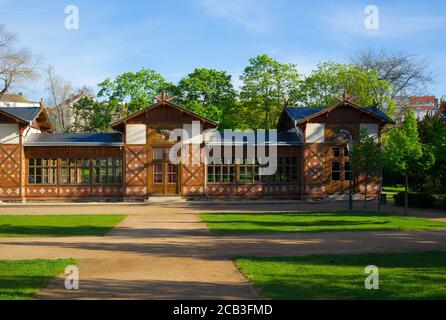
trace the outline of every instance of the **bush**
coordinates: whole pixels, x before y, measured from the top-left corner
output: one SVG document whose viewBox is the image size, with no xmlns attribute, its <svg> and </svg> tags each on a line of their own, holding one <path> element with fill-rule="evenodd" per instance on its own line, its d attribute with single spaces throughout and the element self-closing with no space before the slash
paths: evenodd
<svg viewBox="0 0 446 320">
<path fill-rule="evenodd" d="M 436 200 L 435 196 L 430 193 L 421 193 L 409 192 L 408 197 L 409 207 L 422 208 L 435 208 Z M 395 201 L 395 205 L 400 206 L 404 206 L 405 196 L 405 192 L 400 192 L 394 196 Z"/>
</svg>

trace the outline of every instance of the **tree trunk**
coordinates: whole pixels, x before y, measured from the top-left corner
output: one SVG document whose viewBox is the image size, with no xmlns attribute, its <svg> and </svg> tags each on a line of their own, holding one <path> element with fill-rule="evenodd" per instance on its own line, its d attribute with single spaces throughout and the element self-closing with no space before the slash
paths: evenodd
<svg viewBox="0 0 446 320">
<path fill-rule="evenodd" d="M 368 208 L 367 207 L 367 189 L 368 181 L 367 177 L 368 175 L 366 172 L 365 177 L 365 182 L 364 180 L 365 184 L 364 199 L 364 209 Z"/>
<path fill-rule="evenodd" d="M 408 174 L 406 174 L 405 177 L 405 194 L 404 207 L 404 211 L 405 215 L 408 215 L 408 185 L 409 181 Z"/>
</svg>

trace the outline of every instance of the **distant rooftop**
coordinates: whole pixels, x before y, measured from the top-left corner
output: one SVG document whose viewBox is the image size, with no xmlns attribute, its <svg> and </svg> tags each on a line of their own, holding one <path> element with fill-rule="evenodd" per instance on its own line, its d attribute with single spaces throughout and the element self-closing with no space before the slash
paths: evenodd
<svg viewBox="0 0 446 320">
<path fill-rule="evenodd" d="M 30 101 L 21 93 L 4 93 L 2 97 L 0 98 L 0 102 L 8 103 L 28 103 L 32 104 L 37 103 L 39 102 Z"/>
</svg>

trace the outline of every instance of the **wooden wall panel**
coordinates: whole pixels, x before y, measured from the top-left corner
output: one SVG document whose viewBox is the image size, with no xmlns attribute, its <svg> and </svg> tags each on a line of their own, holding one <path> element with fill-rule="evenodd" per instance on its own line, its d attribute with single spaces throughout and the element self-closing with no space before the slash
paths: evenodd
<svg viewBox="0 0 446 320">
<path fill-rule="evenodd" d="M 123 149 L 120 147 L 103 147 L 99 146 L 95 147 L 81 147 L 77 146 L 75 147 L 25 147 L 24 149 L 26 158 L 82 158 L 87 158 L 89 159 L 96 158 L 117 157 L 122 158 L 123 156 Z"/>
<path fill-rule="evenodd" d="M 325 195 L 326 173 L 325 175 L 326 161 L 326 148 L 324 144 L 307 144 L 304 151 L 304 182 L 305 188 L 304 193 L 309 196 L 316 197 L 321 197 Z"/>
<path fill-rule="evenodd" d="M 5 198 L 3 199 L 19 198 L 21 194 L 21 172 L 22 168 L 21 163 L 21 145 L 10 145 L 0 144 L 0 199 Z"/>
<path fill-rule="evenodd" d="M 128 197 L 145 197 L 147 194 L 147 145 L 141 145 L 131 146 L 127 145 L 125 148 L 125 195 Z"/>
</svg>

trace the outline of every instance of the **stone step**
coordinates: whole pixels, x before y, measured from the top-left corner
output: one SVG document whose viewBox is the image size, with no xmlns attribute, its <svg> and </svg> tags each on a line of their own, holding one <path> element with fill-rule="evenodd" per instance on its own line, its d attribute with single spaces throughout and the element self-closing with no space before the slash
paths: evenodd
<svg viewBox="0 0 446 320">
<path fill-rule="evenodd" d="M 150 196 L 143 201 L 146 203 L 163 203 L 180 202 L 184 202 L 185 200 L 180 196 Z"/>
</svg>

